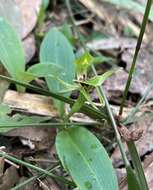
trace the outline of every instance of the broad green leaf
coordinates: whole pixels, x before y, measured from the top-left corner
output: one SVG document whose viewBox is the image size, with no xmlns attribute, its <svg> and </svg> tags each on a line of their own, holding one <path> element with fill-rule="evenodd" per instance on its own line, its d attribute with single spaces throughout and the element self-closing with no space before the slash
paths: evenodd
<svg viewBox="0 0 153 190">
<path fill-rule="evenodd" d="M 40 63 L 36 64 L 30 67 L 27 71 L 23 72 L 20 73 L 22 78 L 22 82 L 23 81 L 28 83 L 35 79 L 40 77 L 44 77 L 48 76 L 49 77 L 58 76 L 59 74 L 62 70 L 62 68 L 61 67 L 56 65 L 53 63 L 47 63 L 45 64 Z"/>
<path fill-rule="evenodd" d="M 69 42 L 64 35 L 55 28 L 52 28 L 47 34 L 44 39 L 41 46 L 40 51 L 40 61 L 43 62 L 52 62 L 62 67 L 63 69 L 63 71 L 59 74 L 59 78 L 66 82 L 71 84 L 75 76 L 75 71 L 74 56 L 73 49 Z M 47 77 L 46 78 L 46 79 L 48 86 L 49 89 L 55 92 L 58 92 L 65 89 L 63 87 L 56 79 L 51 79 Z"/>
<path fill-rule="evenodd" d="M 60 74 L 61 72 L 62 74 L 63 68 L 61 66 L 54 63 L 48 62 L 44 63 L 39 63 L 34 65 L 30 67 L 27 71 L 28 72 L 32 74 L 34 74 L 40 77 L 45 77 L 51 75 L 55 76 L 59 76 Z"/>
<path fill-rule="evenodd" d="M 109 3 L 111 3 L 118 6 L 122 8 L 125 8 L 131 10 L 137 11 L 143 14 L 144 14 L 145 10 L 145 5 L 139 2 L 137 2 L 134 0 L 103 0 Z M 152 22 L 153 20 L 153 11 L 151 11 L 150 14 L 149 18 Z"/>
<path fill-rule="evenodd" d="M 65 81 L 60 79 L 60 73 L 62 73 L 63 69 L 60 65 L 57 65 L 53 63 L 48 63 L 50 62 L 43 64 L 42 63 L 36 64 L 30 67 L 27 71 L 23 73 L 23 80 L 27 82 L 39 77 L 46 77 L 46 76 L 51 79 L 57 80 L 63 87 L 64 90 L 59 91 L 59 93 L 65 93 L 73 91 L 79 89 L 80 87 L 79 85 L 74 83 L 72 84 L 70 84 L 66 82 Z"/>
<path fill-rule="evenodd" d="M 20 80 L 23 82 L 24 82 L 28 83 L 37 78 L 39 78 L 39 76 L 35 74 L 31 73 L 27 71 L 23 72 L 20 72 L 21 78 Z"/>
<path fill-rule="evenodd" d="M 73 49 L 71 45 L 65 36 L 55 28 L 52 28 L 47 34 L 44 39 L 41 46 L 40 51 L 40 61 L 43 62 L 52 62 L 62 67 L 63 69 L 63 71 L 57 76 L 63 81 L 71 84 L 73 80 L 75 77 L 75 66 L 74 61 L 75 57 L 73 51 Z M 57 93 L 65 89 L 64 88 L 58 80 L 51 78 L 47 77 L 44 79 L 46 79 L 49 90 L 56 92 L 54 93 Z M 55 104 L 58 109 L 61 116 L 62 118 L 65 113 L 64 110 L 64 103 L 59 101 L 55 100 Z M 65 96 L 67 96 L 70 94 L 66 93 Z"/>
<path fill-rule="evenodd" d="M 0 19 L 0 61 L 4 66 L 7 70 L 10 75 L 15 79 L 20 80 L 21 78 L 20 72 L 24 71 L 25 69 L 25 61 L 23 48 L 20 41 L 18 36 L 15 31 L 7 21 L 5 21 L 1 16 Z"/>
<path fill-rule="evenodd" d="M 104 148 L 97 138 L 90 132 L 86 129 L 81 127 L 72 127 L 59 132 L 56 138 L 56 147 L 58 155 L 64 167 L 70 174 L 74 180 L 79 189 L 84 190 L 118 190 L 117 178 L 110 159 Z"/>
<path fill-rule="evenodd" d="M 111 71 L 108 71 L 101 75 L 97 76 L 94 77 L 85 81 L 81 81 L 81 83 L 82 83 L 95 87 L 101 86 L 106 79 L 112 75 L 115 71 L 113 70 L 109 70 Z"/>
</svg>

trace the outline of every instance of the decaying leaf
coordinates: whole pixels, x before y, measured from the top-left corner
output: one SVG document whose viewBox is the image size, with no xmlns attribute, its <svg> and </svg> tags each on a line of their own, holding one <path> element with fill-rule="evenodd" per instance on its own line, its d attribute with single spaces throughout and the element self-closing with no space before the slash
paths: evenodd
<svg viewBox="0 0 153 190">
<path fill-rule="evenodd" d="M 105 50 L 120 49 L 131 48 L 135 48 L 136 44 L 136 39 L 132 38 L 115 38 L 109 37 L 111 38 L 106 38 L 102 39 L 94 40 L 88 43 L 87 42 L 87 47 L 93 50 Z"/>
<path fill-rule="evenodd" d="M 19 34 L 21 35 L 22 31 L 22 27 L 21 14 L 20 8 L 18 7 L 15 1 L 9 0 L 5 1 L 7 0 L 1 0 L 0 3 L 0 16 L 4 17 L 15 29 L 18 33 Z"/>
<path fill-rule="evenodd" d="M 104 88 L 106 92 L 108 98 L 115 102 L 121 103 L 120 102 L 120 101 L 119 97 L 122 97 L 125 87 L 126 82 L 128 77 L 128 73 L 125 71 L 123 70 L 121 70 L 119 71 L 105 81 L 103 87 L 104 85 Z M 142 85 L 141 81 L 138 79 L 137 78 L 133 78 L 133 80 L 131 84 L 130 89 L 129 91 L 134 94 L 139 94 L 139 93 L 144 91 L 144 87 Z"/>
<path fill-rule="evenodd" d="M 139 54 L 139 57 L 138 57 L 135 71 L 134 76 L 135 81 L 133 81 L 133 85 L 136 85 L 138 89 L 140 95 L 143 96 L 146 87 L 149 86 L 150 83 L 153 79 L 153 69 L 152 52 L 151 53 L 149 49 L 144 49 L 142 48 Z M 124 52 L 122 56 L 122 60 L 126 63 L 126 69 L 129 71 L 132 61 L 134 53 L 134 49 L 130 49 L 125 51 Z M 146 99 L 153 99 L 153 91 L 151 91 L 147 97 Z M 139 84 L 138 82 L 139 80 Z"/>
<path fill-rule="evenodd" d="M 4 173 L 5 174 L 1 174 L 0 179 L 0 189 L 3 190 L 7 190 L 12 188 L 12 186 L 13 188 L 15 184 L 18 183 L 19 179 L 19 176 L 17 170 L 14 166 L 10 166 Z M 3 164 L 1 161 L 1 165 L 2 164 L 4 165 L 4 161 Z"/>
<path fill-rule="evenodd" d="M 37 17 L 41 4 L 41 0 L 15 0 L 15 1 L 20 9 L 21 13 L 22 25 L 22 38 L 24 38 L 32 31 L 35 26 L 37 21 Z"/>
<path fill-rule="evenodd" d="M 36 50 L 35 42 L 35 38 L 33 34 L 30 35 L 26 38 L 25 38 L 23 42 L 23 46 L 25 54 L 26 63 L 27 63 L 32 59 L 35 54 Z"/>
</svg>

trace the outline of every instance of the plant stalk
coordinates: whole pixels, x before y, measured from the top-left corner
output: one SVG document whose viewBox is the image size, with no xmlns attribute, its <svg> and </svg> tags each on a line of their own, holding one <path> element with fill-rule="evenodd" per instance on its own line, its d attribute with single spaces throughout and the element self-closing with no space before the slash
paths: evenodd
<svg viewBox="0 0 153 190">
<path fill-rule="evenodd" d="M 121 140 L 121 136 L 120 135 L 117 127 L 116 122 L 112 113 L 108 100 L 102 87 L 101 85 L 99 88 L 98 88 L 101 95 L 104 99 L 105 104 L 107 111 L 107 112 L 109 116 L 110 121 L 114 129 L 116 135 L 116 139 L 121 153 L 124 163 L 126 167 L 130 167 L 128 166 L 130 165 L 126 155 L 125 150 L 123 146 L 123 144 Z M 97 73 L 95 68 L 92 64 L 92 69 L 94 74 L 95 74 L 96 77 L 97 75 Z"/>
<path fill-rule="evenodd" d="M 129 74 L 125 89 L 123 97 L 120 108 L 119 113 L 119 115 L 122 115 L 125 102 L 131 82 L 133 74 L 135 68 L 138 55 L 141 45 L 143 38 L 143 37 L 147 23 L 150 11 L 151 10 L 152 0 L 148 0 L 147 3 L 144 15 L 140 32 L 137 43 L 133 59 Z M 134 142 L 132 141 L 128 142 L 127 143 L 128 149 L 131 156 L 132 162 L 134 166 L 136 174 L 137 175 L 141 190 L 149 190 L 149 188 L 147 182 L 142 165 L 141 160 L 138 153 Z"/>
<path fill-rule="evenodd" d="M 134 142 L 132 141 L 131 141 L 127 143 L 128 149 L 130 153 L 132 160 L 133 165 L 138 178 L 138 181 L 140 185 L 141 190 L 149 190 L 149 189 L 146 178 L 144 172 L 141 162 L 141 160 L 138 153 Z"/>
<path fill-rule="evenodd" d="M 124 106 L 127 96 L 128 92 L 132 79 L 133 72 L 134 72 L 137 59 L 138 55 L 140 49 L 144 34 L 148 19 L 151 8 L 152 2 L 152 0 L 148 0 L 147 3 L 143 19 L 142 24 L 140 31 L 140 32 L 137 43 L 133 59 L 131 67 L 129 73 L 127 81 L 124 92 L 120 108 L 119 113 L 119 115 L 122 115 Z"/>
</svg>

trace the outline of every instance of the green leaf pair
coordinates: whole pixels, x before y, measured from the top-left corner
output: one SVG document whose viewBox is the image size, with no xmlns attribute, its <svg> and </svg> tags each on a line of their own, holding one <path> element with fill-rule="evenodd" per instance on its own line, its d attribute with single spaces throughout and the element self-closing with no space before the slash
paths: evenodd
<svg viewBox="0 0 153 190">
<path fill-rule="evenodd" d="M 42 44 L 40 52 L 40 59 L 41 63 L 33 66 L 26 71 L 25 70 L 25 64 L 24 51 L 20 40 L 18 36 L 15 31 L 7 21 L 0 17 L 0 33 L 1 31 L 0 40 L 0 60 L 9 73 L 14 79 L 21 80 L 25 82 L 29 82 L 34 79 L 38 77 L 45 77 L 48 85 L 48 88 L 57 92 L 63 89 L 63 86 L 55 79 L 47 76 L 52 75 L 58 77 L 62 80 L 66 82 L 71 83 L 75 76 L 75 72 L 74 57 L 73 49 L 66 38 L 65 38 L 63 34 L 59 32 L 56 28 L 51 29 L 45 38 Z M 18 86 L 18 90 L 22 90 L 19 88 Z"/>
</svg>

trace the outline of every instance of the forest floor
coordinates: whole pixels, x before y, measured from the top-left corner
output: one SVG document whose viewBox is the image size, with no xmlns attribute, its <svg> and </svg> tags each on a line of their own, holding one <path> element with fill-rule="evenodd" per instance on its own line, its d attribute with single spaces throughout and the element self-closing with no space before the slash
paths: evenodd
<svg viewBox="0 0 153 190">
<path fill-rule="evenodd" d="M 125 1 L 127 3 L 120 4 L 116 1 L 90 0 L 71 0 L 72 13 L 75 20 L 75 24 L 80 31 L 83 40 L 87 47 L 103 56 L 103 62 L 96 66 L 98 74 L 103 73 L 110 68 L 120 68 L 120 70 L 105 81 L 103 85 L 105 91 L 112 108 L 114 115 L 118 114 L 121 101 L 135 49 L 143 17 L 143 13 L 145 9 L 145 0 L 133 1 L 129 0 Z M 150 14 L 148 24 L 146 29 L 131 85 L 128 94 L 123 114 L 123 119 L 126 119 L 126 124 L 130 130 L 143 129 L 143 135 L 136 143 L 150 188 L 153 189 L 153 107 L 153 18 L 153 14 Z M 8 3 L 0 2 L 0 15 L 7 17 L 12 23 L 20 34 L 25 52 L 27 68 L 40 60 L 38 55 L 40 44 L 45 34 L 50 28 L 55 26 L 59 28 L 66 24 L 70 24 L 70 18 L 64 1 L 52 1 L 39 18 L 38 13 L 41 8 L 41 0 L 15 0 L 21 14 L 20 18 L 15 8 Z M 56 129 L 45 127 L 25 127 L 23 128 L 18 128 L 7 131 L 1 131 L 0 140 L 0 146 L 5 146 L 5 151 L 13 156 L 36 165 L 45 169 L 58 165 L 54 172 L 59 175 L 66 175 L 59 162 L 54 144 L 56 135 Z M 0 80 L 0 85 L 1 89 L 0 95 L 3 103 L 10 108 L 8 116 L 12 117 L 17 114 L 24 116 L 34 116 L 54 119 L 58 118 L 58 113 L 51 98 L 37 93 L 31 90 L 27 90 L 22 94 L 17 92 L 12 84 L 8 87 L 7 81 Z M 114 135 L 113 128 L 106 123 L 106 126 L 94 132 L 108 151 L 118 175 L 118 179 L 121 190 L 125 190 L 127 186 L 125 178 L 125 167 L 115 140 Z M 1 157 L 0 162 L 0 190 L 12 189 L 14 185 L 22 182 L 33 176 L 37 176 L 37 173 L 26 167 L 17 165 Z M 68 190 L 68 187 L 49 177 L 45 177 L 34 179 L 21 188 L 24 190 Z M 82 114 L 78 113 L 71 118 L 73 122 L 93 122 L 93 120 Z M 40 87 L 45 85 L 44 79 L 37 79 L 32 83 Z M 91 95 L 94 102 L 100 105 L 96 92 L 92 90 Z M 0 74 L 5 74 L 5 70 L 1 67 Z M 78 94 L 72 94 L 71 98 L 75 99 Z M 4 113 L 0 110 L 0 120 Z M 3 8 L 7 14 L 3 13 Z M 79 45 L 78 50 L 82 48 Z M 138 101 L 140 104 L 136 107 Z"/>
</svg>

